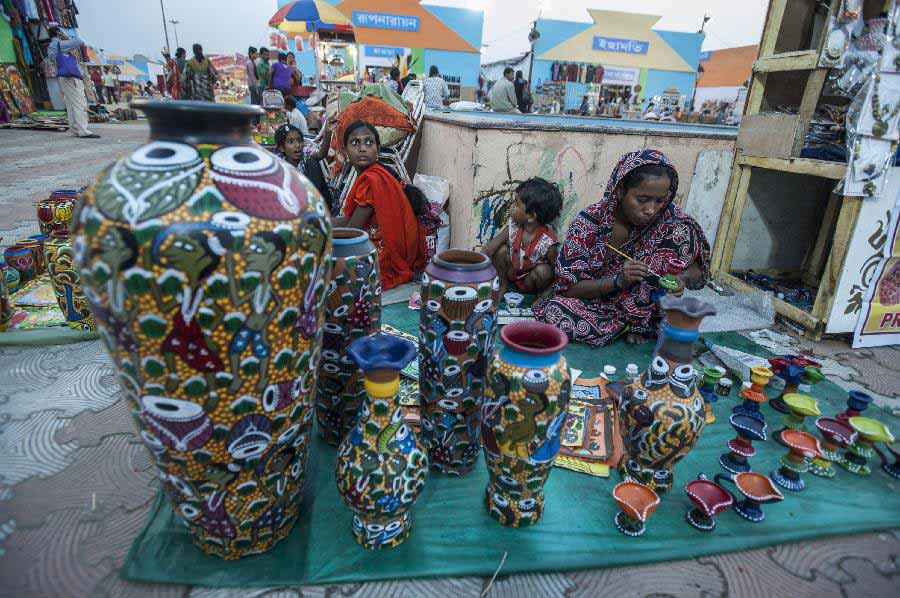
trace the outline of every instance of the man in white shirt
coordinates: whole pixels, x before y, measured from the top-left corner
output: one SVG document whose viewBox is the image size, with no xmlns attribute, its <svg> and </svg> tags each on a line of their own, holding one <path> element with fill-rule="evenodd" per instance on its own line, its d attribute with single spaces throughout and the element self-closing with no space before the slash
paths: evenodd
<svg viewBox="0 0 900 598">
<path fill-rule="evenodd" d="M 491 106 L 494 112 L 513 113 L 520 113 L 517 104 L 518 102 L 513 81 L 515 74 L 514 69 L 507 67 L 504 71 L 503 78 L 495 84 L 491 91 L 490 98 Z"/>
<path fill-rule="evenodd" d="M 285 109 L 288 115 L 289 124 L 298 128 L 304 137 L 308 137 L 310 134 L 307 121 L 305 116 L 297 106 L 295 98 L 291 96 L 287 96 L 285 99 Z"/>
<path fill-rule="evenodd" d="M 432 65 L 429 70 L 429 77 L 423 81 L 423 90 L 425 107 L 430 110 L 442 109 L 444 106 L 444 100 L 449 99 L 450 95 L 449 89 L 444 79 L 440 77 L 439 71 L 437 65 Z"/>
<path fill-rule="evenodd" d="M 86 44 L 78 38 L 71 38 L 67 35 L 57 26 L 53 25 L 49 29 L 51 41 L 48 47 L 48 56 L 57 62 L 58 79 L 59 87 L 64 99 L 67 114 L 68 124 L 78 138 L 97 138 L 100 136 L 88 131 L 87 101 L 81 72 L 76 60 L 71 54 Z M 65 72 L 65 65 L 69 65 L 71 72 Z"/>
</svg>

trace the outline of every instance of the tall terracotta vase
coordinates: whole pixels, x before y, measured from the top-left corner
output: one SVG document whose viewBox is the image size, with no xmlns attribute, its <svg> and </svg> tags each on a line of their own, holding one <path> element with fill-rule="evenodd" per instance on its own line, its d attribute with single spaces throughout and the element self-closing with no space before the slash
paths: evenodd
<svg viewBox="0 0 900 598">
<path fill-rule="evenodd" d="M 493 355 L 496 326 L 496 313 L 499 296 L 499 279 L 488 257 L 476 251 L 449 250 L 436 255 L 423 274 L 421 291 L 419 365 L 422 437 L 429 451 L 431 470 L 450 475 L 463 475 L 472 470 L 480 450 L 480 407 L 485 393 L 485 376 Z"/>
<path fill-rule="evenodd" d="M 381 330 L 381 283 L 376 250 L 365 231 L 349 228 L 335 228 L 333 232 L 333 250 L 330 259 L 332 267 L 332 280 L 329 286 L 325 317 L 322 362 L 317 389 L 316 410 L 319 430 L 327 443 L 337 446 L 351 427 L 360 404 L 365 396 L 362 374 L 346 353 L 347 346 L 356 339 Z"/>
<path fill-rule="evenodd" d="M 348 348 L 348 354 L 365 374 L 366 399 L 361 405 L 354 426 L 342 441 L 338 453 L 336 476 L 338 489 L 348 507 L 354 512 L 353 530 L 356 541 L 365 548 L 376 550 L 397 546 L 409 536 L 412 524 L 410 510 L 424 484 L 428 472 L 426 455 L 417 437 L 404 421 L 397 392 L 399 388 L 399 371 L 415 357 L 416 347 L 411 341 L 387 334 L 374 334 L 354 341 Z"/>
<path fill-rule="evenodd" d="M 692 364 L 693 344 L 699 337 L 699 324 L 705 316 L 715 314 L 715 309 L 709 304 L 692 297 L 683 298 L 667 295 L 660 302 L 665 317 L 657 345 L 650 365 L 638 381 L 631 384 L 614 383 L 606 386 L 619 405 L 621 433 L 625 447 L 624 472 L 660 494 L 671 489 L 674 479 L 673 466 L 690 451 L 700 437 L 706 419 L 706 406 L 695 385 L 696 372 Z"/>
<path fill-rule="evenodd" d="M 328 276 L 326 257 L 331 249 L 331 228 L 322 198 L 296 170 L 252 142 L 250 121 L 261 112 L 257 107 L 167 100 L 136 105 L 149 116 L 151 141 L 107 168 L 84 194 L 74 222 L 74 246 L 86 295 L 134 412 L 141 436 L 156 460 L 163 486 L 171 505 L 202 551 L 229 559 L 266 551 L 290 532 L 301 503 L 313 414 L 313 399 L 321 347 L 321 329 Z"/>
<path fill-rule="evenodd" d="M 68 232 L 64 231 L 54 231 L 44 243 L 44 256 L 53 289 L 60 308 L 70 328 L 77 330 L 96 330 L 96 324 L 85 296 L 81 287 Z"/>
<path fill-rule="evenodd" d="M 488 376 L 489 383 L 482 409 L 482 435 L 489 476 L 485 498 L 485 503 L 489 513 L 502 524 L 514 527 L 531 525 L 538 522 L 544 511 L 543 489 L 560 447 L 562 427 L 565 419 L 571 386 L 568 368 L 562 353 L 569 341 L 561 330 L 546 324 L 534 322 L 519 322 L 506 325 L 501 331 L 502 348 L 491 364 Z"/>
</svg>

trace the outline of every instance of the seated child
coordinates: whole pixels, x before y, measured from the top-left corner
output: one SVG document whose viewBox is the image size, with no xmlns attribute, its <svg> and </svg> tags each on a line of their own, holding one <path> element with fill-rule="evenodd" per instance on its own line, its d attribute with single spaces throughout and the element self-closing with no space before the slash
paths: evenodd
<svg viewBox="0 0 900 598">
<path fill-rule="evenodd" d="M 519 291 L 532 294 L 540 294 L 555 281 L 555 266 L 558 253 L 558 240 L 552 229 L 548 225 L 558 217 L 562 208 L 562 196 L 557 186 L 541 178 L 535 177 L 521 183 L 516 190 L 515 201 L 510 212 L 508 225 L 481 250 L 489 256 L 500 277 L 502 294 L 510 283 Z"/>
<path fill-rule="evenodd" d="M 279 127 L 275 133 L 276 155 L 297 168 L 305 176 L 310 180 L 323 197 L 330 211 L 333 207 L 333 194 L 326 181 L 319 162 L 327 154 L 330 144 L 331 130 L 326 130 L 320 147 L 312 153 L 304 155 L 305 140 L 299 129 L 293 125 L 287 124 Z"/>
</svg>

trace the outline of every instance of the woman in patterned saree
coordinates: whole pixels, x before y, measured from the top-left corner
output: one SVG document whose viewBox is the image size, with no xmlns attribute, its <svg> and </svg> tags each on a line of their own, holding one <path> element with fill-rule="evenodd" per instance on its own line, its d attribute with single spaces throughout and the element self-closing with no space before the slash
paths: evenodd
<svg viewBox="0 0 900 598">
<path fill-rule="evenodd" d="M 661 151 L 643 150 L 623 155 L 612 174 L 602 200 L 582 210 L 572 223 L 560 251 L 556 266 L 557 281 L 552 296 L 535 304 L 533 310 L 538 319 L 561 328 L 572 341 L 605 346 L 623 334 L 628 343 L 646 342 L 656 337 L 662 311 L 650 297 L 658 280 L 655 274 L 674 274 L 679 282 L 675 294 L 683 293 L 684 288 L 701 289 L 709 279 L 710 257 L 709 245 L 699 225 L 673 202 L 678 186 L 678 176 L 669 159 Z M 633 258 L 628 261 L 608 247 L 607 243 Z"/>
</svg>

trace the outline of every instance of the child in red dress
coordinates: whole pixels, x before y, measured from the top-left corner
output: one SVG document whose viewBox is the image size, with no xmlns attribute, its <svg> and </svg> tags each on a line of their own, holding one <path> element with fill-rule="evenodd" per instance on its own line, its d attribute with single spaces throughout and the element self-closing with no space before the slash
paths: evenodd
<svg viewBox="0 0 900 598">
<path fill-rule="evenodd" d="M 558 251 L 558 239 L 549 225 L 559 216 L 562 208 L 562 196 L 557 186 L 541 178 L 535 177 L 521 183 L 516 190 L 515 202 L 511 210 L 508 225 L 481 250 L 489 256 L 501 279 L 501 295 L 509 284 L 524 293 L 539 294 L 552 284 L 555 278 L 554 269 Z"/>
</svg>

